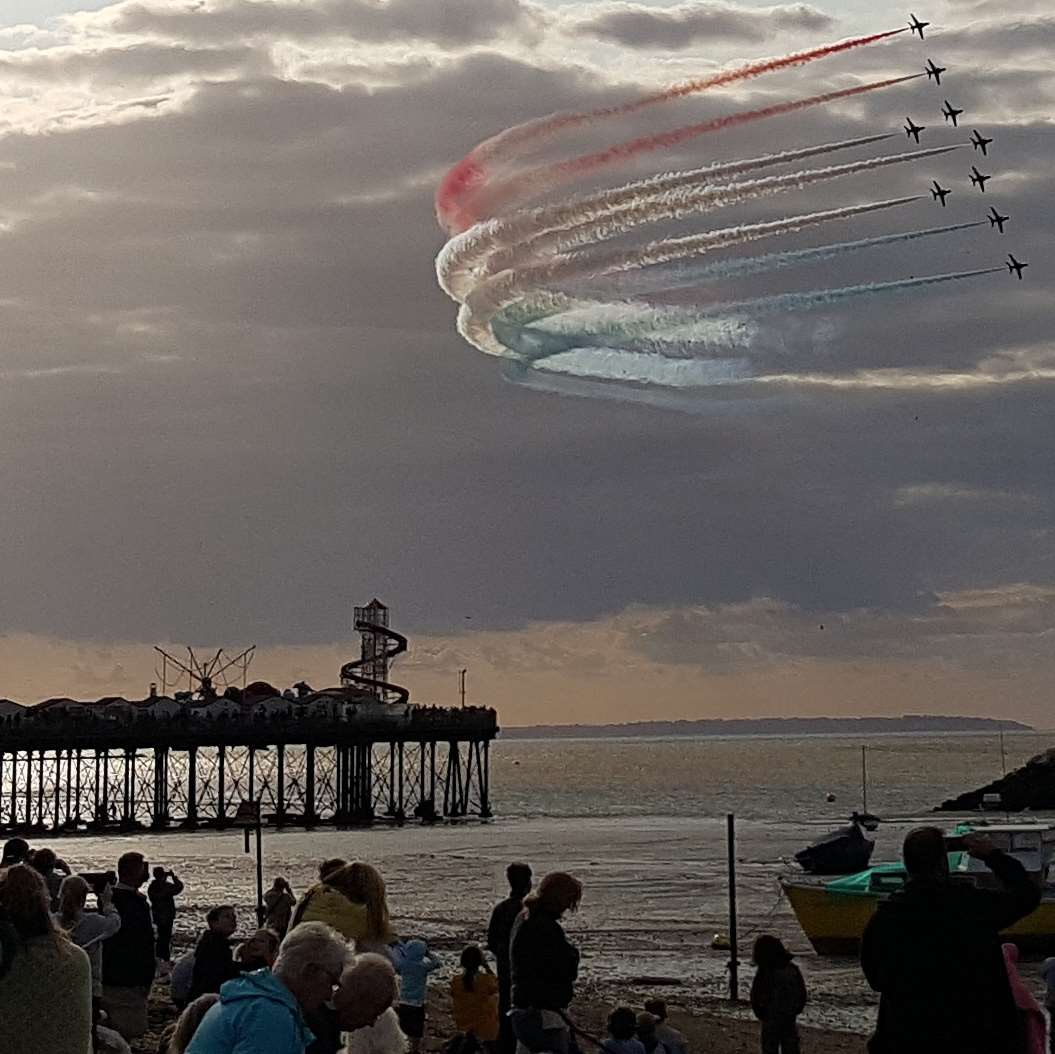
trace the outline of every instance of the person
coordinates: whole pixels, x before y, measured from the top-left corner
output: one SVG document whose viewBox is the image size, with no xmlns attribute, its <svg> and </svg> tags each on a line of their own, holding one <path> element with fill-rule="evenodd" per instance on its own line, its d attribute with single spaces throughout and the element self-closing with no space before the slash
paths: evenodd
<svg viewBox="0 0 1055 1054">
<path fill-rule="evenodd" d="M 348 1047 L 362 1054 L 401 1054 L 406 1048 L 406 1038 L 399 1029 L 398 1017 L 393 1009 L 398 993 L 398 984 L 395 970 L 389 957 L 376 953 L 365 953 L 355 957 L 343 973 L 333 1003 L 339 1028 L 350 1034 Z"/>
<path fill-rule="evenodd" d="M 175 900 L 184 890 L 184 885 L 172 870 L 167 870 L 159 866 L 153 869 L 153 878 L 147 889 L 147 895 L 151 905 L 156 932 L 156 957 L 161 963 L 171 963 L 171 939 L 177 911 Z"/>
<path fill-rule="evenodd" d="M 646 1054 L 668 1054 L 659 1040 L 656 1031 L 659 1020 L 656 1016 L 646 1011 L 641 1011 L 636 1016 L 636 1035 L 643 1046 Z"/>
<path fill-rule="evenodd" d="M 668 1009 L 665 1001 L 658 998 L 652 998 L 645 1001 L 643 1009 L 657 1018 L 657 1024 L 655 1030 L 658 1040 L 670 1054 L 687 1054 L 687 1040 L 683 1033 L 670 1025 L 668 1021 Z"/>
<path fill-rule="evenodd" d="M 11 867 L 24 862 L 29 854 L 30 848 L 27 842 L 22 838 L 16 837 L 7 841 L 0 856 L 0 869 Z"/>
<path fill-rule="evenodd" d="M 22 862 L 8 867 L 0 876 L 0 911 L 14 932 L 16 939 L 5 955 L 14 953 L 0 984 L 0 1051 L 21 1054 L 92 1054 L 92 1030 L 91 970 L 87 954 L 66 938 L 55 925 L 49 909 L 48 891 L 42 875 Z"/>
<path fill-rule="evenodd" d="M 279 936 L 273 931 L 266 927 L 257 930 L 247 941 L 240 945 L 235 955 L 236 963 L 242 972 L 250 972 L 257 969 L 271 969 L 274 963 L 280 942 Z"/>
<path fill-rule="evenodd" d="M 307 921 L 317 921 L 325 923 L 344 935 L 346 939 L 355 941 L 356 951 L 375 951 L 383 953 L 394 940 L 394 934 L 391 927 L 384 883 L 380 873 L 371 865 L 357 862 L 343 865 L 328 871 L 325 878 L 306 892 L 294 910 L 291 920 L 292 928 Z"/>
<path fill-rule="evenodd" d="M 461 972 L 451 979 L 451 991 L 455 1024 L 459 1031 L 478 1040 L 490 1054 L 499 1037 L 499 981 L 487 965 L 483 952 L 477 944 L 470 944 L 462 952 L 460 958 Z"/>
<path fill-rule="evenodd" d="M 401 1028 L 410 1041 L 410 1050 L 415 1054 L 419 1051 L 425 1034 L 428 975 L 442 965 L 441 960 L 432 953 L 424 940 L 414 939 L 402 945 L 397 965 L 400 982 L 400 994 L 397 1012 Z"/>
<path fill-rule="evenodd" d="M 614 1009 L 607 1019 L 607 1035 L 600 1047 L 608 1054 L 645 1054 L 645 1049 L 637 1034 L 637 1017 L 631 1007 L 621 1006 Z"/>
<path fill-rule="evenodd" d="M 89 887 L 87 881 L 79 875 L 65 877 L 60 887 L 58 911 L 53 916 L 56 925 L 68 935 L 71 941 L 86 952 L 90 963 L 93 1010 L 93 1021 L 98 1022 L 102 998 L 102 959 L 103 941 L 114 935 L 121 927 L 121 916 L 112 905 L 112 888 L 107 884 L 97 896 L 98 912 L 84 913 Z"/>
<path fill-rule="evenodd" d="M 291 917 L 296 901 L 288 881 L 283 877 L 276 877 L 271 888 L 264 894 L 264 902 L 266 913 L 264 925 L 282 938 L 288 929 Z"/>
<path fill-rule="evenodd" d="M 219 992 L 222 985 L 237 976 L 241 972 L 234 962 L 231 939 L 237 927 L 237 916 L 234 908 L 228 904 L 211 908 L 206 916 L 207 927 L 196 944 L 191 986 L 189 996 L 191 1000 L 210 992 Z"/>
<path fill-rule="evenodd" d="M 1044 1013 L 1033 994 L 1023 980 L 1018 970 L 1019 950 L 1015 944 L 1006 942 L 1001 946 L 1008 977 L 1019 1018 L 1026 1054 L 1045 1054 L 1046 1024 Z"/>
<path fill-rule="evenodd" d="M 156 943 L 149 902 L 140 889 L 148 877 L 147 864 L 142 854 L 134 851 L 122 854 L 117 865 L 117 883 L 113 891 L 112 901 L 121 918 L 121 928 L 104 942 L 102 975 L 103 981 L 102 1004 L 112 1027 L 128 1040 L 136 1039 L 147 1031 L 147 1001 L 156 970 L 155 949 Z"/>
<path fill-rule="evenodd" d="M 27 862 L 44 878 L 48 891 L 51 911 L 55 912 L 58 908 L 59 892 L 64 876 L 69 874 L 69 868 L 64 862 L 60 862 L 52 849 L 45 847 L 35 851 L 27 858 Z"/>
<path fill-rule="evenodd" d="M 515 1038 L 532 1052 L 548 1051 L 554 1054 L 568 1054 L 571 1043 L 570 1032 L 563 1015 L 573 998 L 580 957 L 578 950 L 567 940 L 560 922 L 565 913 L 577 909 L 582 897 L 582 884 L 568 873 L 554 872 L 545 876 L 536 892 L 525 898 L 523 911 L 514 924 L 511 936 L 512 1024 Z"/>
<path fill-rule="evenodd" d="M 175 1022 L 171 1024 L 162 1032 L 158 1045 L 157 1054 L 184 1054 L 206 1013 L 220 998 L 218 993 L 206 993 L 187 1005 Z"/>
<path fill-rule="evenodd" d="M 806 987 L 801 973 L 781 940 L 771 934 L 762 934 L 755 941 L 752 957 L 756 970 L 751 989 L 751 1006 L 756 1017 L 761 1023 L 761 1054 L 800 1054 L 800 1041 L 796 1022 L 807 1002 Z"/>
<path fill-rule="evenodd" d="M 995 848 L 989 837 L 976 831 L 963 837 L 965 851 L 985 863 L 1003 888 L 991 891 L 950 882 L 947 850 L 941 830 L 925 826 L 908 833 L 902 849 L 908 879 L 905 886 L 880 905 L 863 933 L 861 960 L 867 981 L 880 995 L 877 1025 L 869 1046 L 870 1054 L 921 1054 L 937 1050 L 955 1050 L 960 1054 L 1018 1054 L 1022 1049 L 1019 1021 L 1001 950 L 999 932 L 1034 911 L 1041 894 L 1019 861 Z"/>
<path fill-rule="evenodd" d="M 341 858 L 328 858 L 320 862 L 318 869 L 318 877 L 320 882 L 324 882 L 330 874 L 346 866 L 348 862 Z"/>
<path fill-rule="evenodd" d="M 347 943 L 340 934 L 322 923 L 309 922 L 292 929 L 283 940 L 272 971 L 259 970 L 229 981 L 221 987 L 220 999 L 204 1016 L 185 1054 L 301 1054 L 315 1038 L 305 1023 L 304 1013 L 315 1011 L 332 999 L 351 956 Z"/>
<path fill-rule="evenodd" d="M 499 1009 L 500 1031 L 498 1042 L 498 1054 L 513 1054 L 516 1045 L 508 1015 L 511 1005 L 510 935 L 514 924 L 523 908 L 523 901 L 530 891 L 532 883 L 532 870 L 527 864 L 515 862 L 506 867 L 506 875 L 509 887 L 509 896 L 497 904 L 492 912 L 487 931 L 487 947 L 495 957 L 499 987 Z"/>
<path fill-rule="evenodd" d="M 1049 1049 L 1051 1054 L 1055 1054 L 1055 957 L 1049 957 L 1044 960 L 1040 968 L 1040 974 L 1046 985 L 1045 1006 L 1048 1012 L 1049 1020 Z"/>
</svg>

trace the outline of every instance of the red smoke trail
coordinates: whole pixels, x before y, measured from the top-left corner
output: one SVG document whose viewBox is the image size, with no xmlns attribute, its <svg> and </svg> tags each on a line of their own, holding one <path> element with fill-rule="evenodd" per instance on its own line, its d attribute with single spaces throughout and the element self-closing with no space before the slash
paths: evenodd
<svg viewBox="0 0 1055 1054">
<path fill-rule="evenodd" d="M 437 190 L 435 198 L 436 213 L 441 226 L 451 233 L 464 228 L 455 217 L 465 197 L 481 189 L 488 177 L 487 164 L 504 150 L 520 146 L 565 129 L 608 117 L 626 115 L 647 107 L 717 87 L 756 77 L 766 73 L 794 67 L 885 39 L 906 32 L 907 28 L 860 37 L 783 57 L 763 61 L 678 85 L 622 105 L 576 113 L 555 114 L 515 126 L 483 142 L 449 170 Z"/>
<path fill-rule="evenodd" d="M 820 95 L 778 104 L 751 111 L 739 112 L 665 132 L 626 141 L 597 152 L 531 170 L 492 188 L 490 193 L 477 195 L 473 201 L 462 202 L 459 212 L 463 230 L 483 217 L 482 210 L 493 211 L 494 205 L 519 196 L 520 190 L 535 195 L 610 164 L 661 148 L 676 146 L 701 135 L 751 122 L 866 93 L 922 77 L 924 74 L 912 74 L 830 92 Z"/>
</svg>

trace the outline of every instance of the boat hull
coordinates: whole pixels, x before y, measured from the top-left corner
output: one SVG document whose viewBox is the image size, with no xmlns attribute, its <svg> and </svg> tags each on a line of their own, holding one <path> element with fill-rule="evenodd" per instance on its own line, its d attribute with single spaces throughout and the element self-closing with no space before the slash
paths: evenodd
<svg viewBox="0 0 1055 1054">
<path fill-rule="evenodd" d="M 859 954 L 861 941 L 865 929 L 881 900 L 885 898 L 881 895 L 849 895 L 830 892 L 823 885 L 784 881 L 782 887 L 803 931 L 818 954 L 828 956 L 854 956 Z M 1003 933 L 1025 953 L 1048 953 L 1055 942 L 1055 900 L 1044 899 L 1035 911 Z"/>
</svg>

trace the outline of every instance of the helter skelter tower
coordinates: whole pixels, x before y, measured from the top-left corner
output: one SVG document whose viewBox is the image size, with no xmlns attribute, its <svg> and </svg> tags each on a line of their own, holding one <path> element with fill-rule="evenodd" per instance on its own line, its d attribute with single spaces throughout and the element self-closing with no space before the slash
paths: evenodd
<svg viewBox="0 0 1055 1054">
<path fill-rule="evenodd" d="M 389 682 L 389 673 L 392 661 L 407 649 L 407 638 L 389 628 L 389 608 L 375 597 L 368 606 L 354 608 L 353 623 L 355 631 L 361 635 L 361 656 L 359 660 L 347 663 L 341 669 L 342 683 L 357 687 L 385 703 L 406 703 L 409 696 L 407 689 Z"/>
</svg>

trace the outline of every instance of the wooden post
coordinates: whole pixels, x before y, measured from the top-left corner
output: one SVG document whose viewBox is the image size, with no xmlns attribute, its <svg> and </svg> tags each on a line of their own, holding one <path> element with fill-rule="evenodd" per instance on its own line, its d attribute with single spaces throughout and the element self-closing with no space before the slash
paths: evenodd
<svg viewBox="0 0 1055 1054">
<path fill-rule="evenodd" d="M 738 966 L 739 968 L 738 950 L 736 879 L 735 840 L 735 817 L 731 812 L 727 817 L 728 884 L 730 957 L 729 964 L 729 997 L 731 1002 L 735 1003 L 739 1001 Z"/>
<path fill-rule="evenodd" d="M 867 783 L 867 747 L 862 744 L 861 751 L 861 767 L 862 789 L 862 812 L 867 814 L 868 810 Z"/>
</svg>

